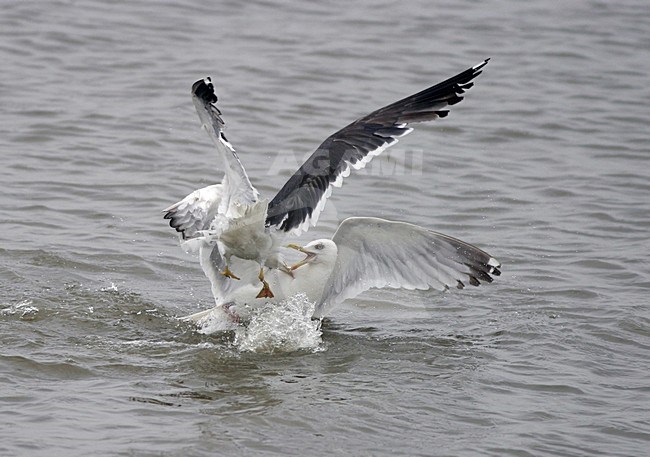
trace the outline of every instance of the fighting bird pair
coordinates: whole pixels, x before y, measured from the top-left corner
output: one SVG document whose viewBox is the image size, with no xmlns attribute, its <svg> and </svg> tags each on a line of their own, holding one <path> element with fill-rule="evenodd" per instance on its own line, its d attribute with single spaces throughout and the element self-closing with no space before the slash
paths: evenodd
<svg viewBox="0 0 650 457">
<path fill-rule="evenodd" d="M 481 249 L 457 239 L 411 224 L 372 217 L 353 217 L 342 221 L 332 238 L 313 241 L 304 246 L 286 242 L 287 236 L 298 236 L 316 223 L 334 187 L 340 187 L 352 169 L 361 169 L 373 158 L 413 130 L 412 124 L 447 117 L 449 107 L 463 100 L 463 95 L 487 63 L 488 59 L 449 79 L 362 117 L 327 138 L 289 179 L 272 200 L 261 199 L 258 192 L 251 183 L 236 152 L 224 135 L 224 124 L 210 77 L 197 81 L 192 87 L 192 98 L 202 124 L 216 146 L 224 171 L 223 182 L 196 190 L 179 202 L 165 209 L 165 217 L 180 235 L 181 244 L 186 251 L 198 252 L 201 265 L 211 284 L 217 306 L 186 318 L 198 323 L 214 312 L 222 311 L 237 320 L 244 306 L 257 302 L 278 302 L 301 292 L 316 305 L 314 317 L 323 316 L 335 305 L 370 288 L 445 289 L 452 287 L 463 288 L 466 282 L 475 286 L 500 274 L 500 263 Z M 282 251 L 286 246 L 306 254 L 305 259 L 291 266 L 285 262 Z"/>
</svg>

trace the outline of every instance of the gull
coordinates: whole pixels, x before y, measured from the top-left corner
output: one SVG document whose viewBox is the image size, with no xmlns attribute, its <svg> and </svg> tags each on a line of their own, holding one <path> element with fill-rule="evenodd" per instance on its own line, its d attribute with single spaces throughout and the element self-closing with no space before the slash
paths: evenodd
<svg viewBox="0 0 650 457">
<path fill-rule="evenodd" d="M 315 225 L 334 187 L 340 187 L 352 169 L 361 169 L 372 159 L 413 130 L 412 124 L 446 117 L 449 112 L 447 108 L 463 100 L 462 94 L 474 85 L 473 79 L 477 77 L 490 59 L 486 60 L 440 83 L 384 107 L 356 120 L 327 138 L 295 173 L 288 180 L 271 201 L 262 199 L 250 180 L 235 150 L 224 134 L 224 122 L 216 105 L 217 99 L 212 81 L 209 77 L 195 82 L 192 87 L 192 99 L 202 124 L 215 145 L 223 165 L 224 175 L 222 182 L 199 189 L 164 210 L 164 217 L 180 235 L 182 245 L 185 250 L 198 253 L 205 273 L 209 277 L 214 272 L 206 270 L 209 259 L 219 259 L 219 274 L 231 282 L 240 279 L 230 267 L 234 259 L 249 260 L 257 264 L 257 281 L 262 283 L 262 288 L 256 295 L 256 299 L 274 299 L 274 294 L 265 276 L 265 267 L 284 280 L 294 279 L 295 271 L 284 262 L 281 252 L 286 235 L 297 236 Z"/>
<path fill-rule="evenodd" d="M 467 284 L 478 287 L 482 281 L 491 283 L 494 276 L 500 276 L 500 263 L 493 257 L 477 247 L 460 240 L 413 224 L 372 217 L 350 217 L 342 222 L 331 239 L 319 239 L 302 246 L 293 243 L 288 246 L 305 254 L 305 258 L 292 266 L 293 277 L 278 270 L 272 270 L 267 278 L 276 292 L 275 297 L 264 302 L 277 303 L 302 293 L 315 305 L 313 318 L 323 317 L 339 304 L 371 288 L 433 289 L 443 291 L 453 287 L 461 289 Z M 251 279 L 235 287 L 219 273 L 224 261 L 219 255 L 217 250 L 213 250 L 210 256 L 201 258 L 201 264 L 212 285 L 213 296 L 220 297 L 215 307 L 183 318 L 201 327 L 216 319 L 226 322 L 241 322 L 260 304 L 255 295 L 257 289 Z"/>
<path fill-rule="evenodd" d="M 216 105 L 217 99 L 210 77 L 195 82 L 192 87 L 192 99 L 203 126 L 214 143 L 224 166 L 223 182 L 196 190 L 182 200 L 164 210 L 164 218 L 170 220 L 170 226 L 180 233 L 182 246 L 189 252 L 217 249 L 226 259 L 221 275 L 236 280 L 241 279 L 229 269 L 230 258 L 234 256 L 244 259 L 256 260 L 259 265 L 259 280 L 264 284 L 257 298 L 272 298 L 273 294 L 264 278 L 263 271 L 264 266 L 282 269 L 290 274 L 286 266 L 278 262 L 278 237 L 274 237 L 265 226 L 268 200 L 259 199 L 259 193 L 251 183 L 237 154 L 224 133 L 224 122 Z"/>
</svg>

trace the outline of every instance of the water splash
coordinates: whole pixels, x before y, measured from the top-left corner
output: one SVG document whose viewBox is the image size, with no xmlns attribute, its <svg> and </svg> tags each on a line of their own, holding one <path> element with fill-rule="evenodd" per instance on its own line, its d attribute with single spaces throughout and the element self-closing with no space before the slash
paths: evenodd
<svg viewBox="0 0 650 457">
<path fill-rule="evenodd" d="M 182 319 L 194 323 L 199 333 L 207 335 L 232 331 L 235 335 L 231 346 L 241 352 L 271 353 L 278 352 L 292 352 L 300 350 L 315 351 L 323 350 L 321 335 L 321 322 L 317 320 L 312 320 L 316 304 L 312 302 L 303 294 L 296 295 L 280 303 L 273 304 L 269 303 L 254 307 L 250 306 L 226 305 L 213 308 Z"/>
<path fill-rule="evenodd" d="M 321 321 L 311 319 L 315 308 L 315 303 L 309 301 L 304 294 L 298 294 L 278 304 L 267 304 L 252 311 L 250 320 L 247 325 L 240 325 L 235 331 L 234 345 L 242 352 L 270 353 L 279 352 L 292 352 L 300 350 L 315 351 L 323 350 L 321 335 Z"/>
</svg>

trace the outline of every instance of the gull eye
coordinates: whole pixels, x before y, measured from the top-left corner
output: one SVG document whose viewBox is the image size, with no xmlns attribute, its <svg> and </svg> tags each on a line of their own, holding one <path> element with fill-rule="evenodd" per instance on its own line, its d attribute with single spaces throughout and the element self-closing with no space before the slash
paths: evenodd
<svg viewBox="0 0 650 457">
<path fill-rule="evenodd" d="M 324 247 L 325 246 L 321 243 L 318 244 L 314 247 L 318 250 L 322 250 Z"/>
</svg>

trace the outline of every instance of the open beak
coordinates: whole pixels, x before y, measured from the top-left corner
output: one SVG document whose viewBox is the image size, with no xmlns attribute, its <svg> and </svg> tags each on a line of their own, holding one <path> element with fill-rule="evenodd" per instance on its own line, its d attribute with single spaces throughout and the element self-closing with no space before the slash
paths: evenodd
<svg viewBox="0 0 650 457">
<path fill-rule="evenodd" d="M 286 246 L 286 247 L 297 250 L 305 254 L 306 254 L 306 258 L 290 267 L 290 271 L 293 271 L 300 267 L 309 263 L 315 259 L 317 255 L 313 252 L 309 251 L 298 245 L 293 243 Z"/>
</svg>

